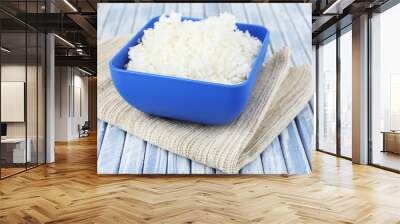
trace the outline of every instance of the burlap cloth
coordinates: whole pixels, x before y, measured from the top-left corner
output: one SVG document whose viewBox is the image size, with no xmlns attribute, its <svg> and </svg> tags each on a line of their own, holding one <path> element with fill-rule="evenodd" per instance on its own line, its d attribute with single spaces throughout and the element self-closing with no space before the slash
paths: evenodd
<svg viewBox="0 0 400 224">
<path fill-rule="evenodd" d="M 207 166 L 216 168 L 226 173 L 236 173 L 244 166 L 256 158 L 288 125 L 305 106 L 311 98 L 314 91 L 310 65 L 288 68 L 290 50 L 284 49 L 269 58 L 260 73 L 259 78 L 247 105 L 240 117 L 230 124 L 219 126 L 211 126 L 160 118 L 143 113 L 128 104 L 120 97 L 111 80 L 108 64 L 110 59 L 131 37 L 124 37 L 99 44 L 98 49 L 98 118 L 122 129 L 148 142 L 169 151 L 206 165 Z"/>
</svg>

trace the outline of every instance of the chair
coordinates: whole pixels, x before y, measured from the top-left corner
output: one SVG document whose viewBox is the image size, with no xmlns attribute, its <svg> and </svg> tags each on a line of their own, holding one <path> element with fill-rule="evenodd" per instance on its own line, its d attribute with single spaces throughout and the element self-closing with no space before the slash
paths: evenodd
<svg viewBox="0 0 400 224">
<path fill-rule="evenodd" d="M 78 123 L 78 128 L 79 138 L 83 137 L 87 137 L 89 134 L 90 125 L 89 121 L 85 121 L 85 122 L 81 127 Z"/>
</svg>

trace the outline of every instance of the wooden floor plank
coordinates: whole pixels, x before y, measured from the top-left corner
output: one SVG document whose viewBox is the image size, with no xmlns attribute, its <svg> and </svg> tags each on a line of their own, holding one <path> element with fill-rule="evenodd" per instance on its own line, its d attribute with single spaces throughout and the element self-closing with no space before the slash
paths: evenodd
<svg viewBox="0 0 400 224">
<path fill-rule="evenodd" d="M 218 3 L 207 3 L 209 4 L 205 4 L 205 17 L 218 16 L 219 14 L 219 12 Z"/>
<path fill-rule="evenodd" d="M 310 4 L 307 6 L 305 6 L 301 3 L 296 3 L 297 9 L 301 12 L 302 16 L 301 17 L 306 23 L 309 29 L 313 28 L 312 27 L 312 25 L 310 21 L 310 15 L 312 15 L 312 5 Z"/>
<path fill-rule="evenodd" d="M 285 9 L 283 4 L 272 4 L 271 8 L 272 8 L 273 13 L 278 16 L 277 23 L 279 27 L 279 30 L 282 35 L 286 45 L 287 46 L 291 49 L 291 53 L 292 53 L 295 65 L 300 65 L 300 63 L 295 63 L 300 61 L 301 59 L 307 58 L 307 54 L 305 52 L 303 48 L 302 40 L 297 37 L 296 34 L 294 27 L 293 27 L 290 19 L 288 18 L 292 17 L 286 13 Z M 309 45 L 309 41 L 308 41 L 304 45 Z M 311 45 L 309 49 L 310 51 L 311 49 Z"/>
<path fill-rule="evenodd" d="M 314 137 L 314 121 L 312 112 L 309 105 L 306 105 L 306 106 L 299 115 L 295 118 L 297 128 L 302 142 L 303 143 L 303 147 L 305 150 L 306 155 L 308 159 L 309 162 L 313 159 L 311 157 L 312 141 Z"/>
<path fill-rule="evenodd" d="M 113 3 L 115 4 L 111 4 L 111 6 L 109 10 L 109 12 L 106 18 L 105 23 L 106 24 L 103 29 L 100 37 L 102 40 L 106 40 L 111 38 L 115 36 L 116 34 L 121 21 L 122 16 L 125 8 L 123 3 Z"/>
<path fill-rule="evenodd" d="M 400 175 L 369 166 L 353 164 L 349 161 L 318 152 L 313 152 L 313 176 L 272 176 L 264 177 L 248 175 L 226 175 L 218 176 L 194 175 L 189 177 L 136 175 L 136 176 L 119 175 L 105 176 L 96 174 L 96 138 L 95 135 L 67 143 L 55 143 L 56 163 L 48 164 L 0 181 L 0 223 L 212 223 L 383 223 L 398 223 L 400 219 L 400 199 Z"/>
<path fill-rule="evenodd" d="M 247 22 L 251 24 L 264 25 L 260 17 L 259 12 L 257 6 L 258 5 L 252 4 L 244 4 L 244 8 L 247 19 Z"/>
<path fill-rule="evenodd" d="M 247 22 L 247 17 L 244 10 L 243 5 L 242 3 L 238 3 L 236 4 L 231 4 L 231 11 L 233 15 L 235 15 L 236 18 L 238 22 L 245 23 Z"/>
<path fill-rule="evenodd" d="M 287 15 L 285 18 L 288 18 L 279 26 L 284 29 L 292 30 L 293 35 L 288 35 L 287 40 L 289 41 L 289 45 L 292 46 L 296 45 L 298 47 L 296 51 L 298 54 L 293 56 L 293 61 L 294 65 L 298 65 L 311 64 L 312 60 L 311 58 L 312 50 L 309 41 L 311 38 L 311 27 L 306 25 L 311 22 L 311 18 L 307 19 L 301 19 L 302 15 L 299 10 L 295 7 L 290 6 L 290 4 L 281 4 L 279 9 L 283 9 L 283 13 Z M 313 128 L 313 114 L 308 112 L 308 116 L 300 116 L 305 114 L 301 114 L 295 119 L 296 125 L 297 135 L 301 136 L 301 141 L 303 144 L 303 149 L 308 161 L 309 161 L 309 166 L 311 166 L 311 153 L 312 145 L 311 141 L 314 133 Z M 308 105 L 306 105 L 306 109 L 309 109 Z M 306 127 L 309 130 L 305 130 Z"/>
<path fill-rule="evenodd" d="M 232 14 L 232 9 L 231 5 L 233 4 L 227 3 L 218 3 L 218 10 L 220 13 L 220 14 L 224 13 L 228 13 Z"/>
<path fill-rule="evenodd" d="M 218 175 L 224 174 L 225 176 L 225 173 L 217 169 L 215 169 L 215 174 L 220 174 Z"/>
<path fill-rule="evenodd" d="M 180 156 L 176 154 L 169 152 L 168 153 L 167 170 L 167 174 L 190 174 L 191 172 L 191 167 L 190 160 L 186 158 Z"/>
<path fill-rule="evenodd" d="M 151 144 L 147 144 L 146 147 L 145 159 L 144 160 L 143 174 L 166 174 L 167 168 L 167 163 L 168 157 L 167 159 L 168 154 L 167 151 L 163 150 L 158 147 Z"/>
<path fill-rule="evenodd" d="M 124 174 L 142 174 L 144 161 L 146 144 L 143 140 L 136 137 L 130 134 L 126 134 L 126 136 L 123 151 L 121 158 L 119 168 L 119 172 L 117 173 Z"/>
<path fill-rule="evenodd" d="M 98 40 L 103 40 L 103 35 L 104 27 L 109 25 L 105 23 L 110 12 L 111 4 L 103 3 L 101 4 L 99 4 L 97 18 L 97 36 Z"/>
<path fill-rule="evenodd" d="M 295 37 L 298 41 L 297 45 L 301 45 L 306 56 L 305 58 L 302 58 L 302 63 L 299 64 L 310 64 L 312 55 L 311 57 L 312 52 L 311 48 L 310 41 L 312 38 L 312 34 L 311 27 L 308 25 L 311 24 L 311 14 L 308 15 L 307 18 L 302 18 L 303 16 L 296 6 L 296 4 L 283 4 L 283 7 L 285 11 L 289 21 L 293 31 L 292 33 L 293 33 Z"/>
<path fill-rule="evenodd" d="M 272 6 L 269 4 L 261 4 L 263 5 L 258 5 L 258 10 L 260 17 L 260 18 L 265 26 L 269 29 L 270 33 L 270 52 L 273 54 L 277 52 L 287 45 L 285 43 L 283 34 L 280 32 L 280 28 L 278 24 L 277 23 L 277 18 L 272 10 Z M 291 56 L 291 63 L 293 59 L 293 56 Z"/>
<path fill-rule="evenodd" d="M 105 134 L 102 146 L 101 145 L 100 152 L 98 158 L 98 173 L 103 174 L 114 174 L 118 173 L 120 161 L 123 149 L 125 138 L 125 132 L 117 127 L 108 124 Z"/>
<path fill-rule="evenodd" d="M 215 174 L 215 169 L 208 167 L 202 164 L 198 163 L 194 161 L 191 161 L 191 174 Z"/>
<path fill-rule="evenodd" d="M 242 174 L 264 174 L 264 171 L 262 163 L 261 158 L 259 155 L 257 158 L 242 168 L 239 173 Z"/>
<path fill-rule="evenodd" d="M 263 21 L 261 16 L 260 13 L 259 7 L 270 7 L 269 4 L 243 4 L 246 17 L 248 21 L 247 22 L 251 24 L 255 24 L 260 25 L 267 27 L 267 29 L 270 29 Z M 267 54 L 266 56 L 266 60 L 268 60 L 268 58 L 272 57 L 272 44 L 268 44 Z"/>
<path fill-rule="evenodd" d="M 279 140 L 279 138 L 275 138 L 273 142 L 267 147 L 261 155 L 261 159 L 265 175 L 266 174 L 287 174 L 287 170 L 281 147 Z"/>
<path fill-rule="evenodd" d="M 150 4 L 140 3 L 135 3 L 138 4 L 137 7 L 136 14 L 132 16 L 135 16 L 135 19 L 134 24 L 132 28 L 131 33 L 136 34 L 148 21 L 150 17 L 149 14 L 151 9 L 151 5 Z"/>
<path fill-rule="evenodd" d="M 97 156 L 99 155 L 100 149 L 104 138 L 105 130 L 106 132 L 107 123 L 98 119 L 97 122 Z"/>
<path fill-rule="evenodd" d="M 191 17 L 200 18 L 204 18 L 204 4 L 202 3 L 192 3 L 191 5 L 190 3 L 191 9 Z"/>
<path fill-rule="evenodd" d="M 164 12 L 165 8 L 165 4 L 159 3 L 160 4 L 152 5 L 150 12 L 150 14 L 149 18 L 152 18 L 157 16 L 161 16 Z"/>
<path fill-rule="evenodd" d="M 269 21 L 274 29 L 280 30 L 273 35 L 271 42 L 273 42 L 273 48 L 278 49 L 284 46 L 288 46 L 292 49 L 291 62 L 294 65 L 310 64 L 311 58 L 308 58 L 308 56 L 311 52 L 311 48 L 303 47 L 309 45 L 309 43 L 301 43 L 302 41 L 306 42 L 305 38 L 302 38 L 299 32 L 293 32 L 298 23 L 303 22 L 302 20 L 290 20 L 292 12 L 289 12 L 286 7 L 286 4 L 274 4 L 262 10 L 266 11 L 270 14 L 265 14 L 264 21 Z M 297 154 L 294 154 L 296 159 L 292 160 L 288 153 L 293 152 L 286 149 L 286 155 L 290 160 L 286 160 L 286 164 L 291 166 L 294 164 L 288 164 L 288 162 L 308 162 L 311 158 L 311 147 L 309 148 L 299 147 L 301 142 L 293 141 L 293 143 L 298 143 L 291 146 L 304 151 L 302 152 L 297 152 Z M 311 127 L 313 122 L 311 115 L 310 117 L 311 120 L 299 119 L 297 120 L 302 127 L 309 126 L 309 124 L 304 122 L 311 122 Z M 304 167 L 304 169 L 299 168 L 299 170 L 294 171 L 288 166 L 288 171 L 289 173 L 293 172 L 298 173 L 305 171 L 305 173 L 309 173 L 307 166 Z M 285 130 L 294 135 L 299 136 L 301 134 L 297 128 L 293 128 L 290 130 Z M 307 161 L 301 156 L 302 154 L 306 155 Z M 295 35 L 287 35 L 292 32 Z M 308 167 L 311 165 L 307 163 Z M 285 18 L 283 19 L 277 19 L 279 18 Z M 307 26 L 302 28 L 308 28 Z M 291 126 L 289 124 L 289 129 Z M 285 140 L 284 136 L 282 136 Z M 302 160 L 299 158 L 303 158 Z"/>
<path fill-rule="evenodd" d="M 311 111 L 314 115 L 315 112 L 315 104 L 314 106 L 315 102 L 315 96 L 316 98 L 315 94 L 312 99 L 311 99 L 309 103 Z"/>
<path fill-rule="evenodd" d="M 125 4 L 125 6 L 118 26 L 117 27 L 117 31 L 115 36 L 122 36 L 132 34 L 132 29 L 134 26 L 135 19 L 134 18 L 134 14 L 135 16 L 138 9 L 138 4 Z"/>
<path fill-rule="evenodd" d="M 311 174 L 311 169 L 305 152 L 300 138 L 298 134 L 297 128 L 295 122 L 291 122 L 288 127 L 288 128 L 283 131 L 279 137 L 283 154 L 285 159 L 286 166 L 289 174 Z"/>
<path fill-rule="evenodd" d="M 173 12 L 179 12 L 177 11 L 178 7 L 177 3 L 165 3 L 164 13 L 169 14 Z"/>
<path fill-rule="evenodd" d="M 178 3 L 178 12 L 181 13 L 182 16 L 189 17 L 191 16 L 191 10 L 190 3 Z"/>
</svg>

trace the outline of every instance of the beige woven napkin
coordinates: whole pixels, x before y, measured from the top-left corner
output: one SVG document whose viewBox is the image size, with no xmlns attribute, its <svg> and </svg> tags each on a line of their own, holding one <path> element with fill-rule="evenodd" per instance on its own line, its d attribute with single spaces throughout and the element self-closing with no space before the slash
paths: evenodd
<svg viewBox="0 0 400 224">
<path fill-rule="evenodd" d="M 289 50 L 285 49 L 277 53 L 268 61 L 261 71 L 259 78 L 246 108 L 239 118 L 229 124 L 221 126 L 211 126 L 160 118 L 143 113 L 126 103 L 119 95 L 112 82 L 107 64 L 110 59 L 122 45 L 130 38 L 125 37 L 98 45 L 99 52 L 98 57 L 98 118 L 122 129 L 150 143 L 169 151 L 206 165 L 220 170 L 226 173 L 236 173 L 245 165 L 255 159 L 287 126 L 305 106 L 312 96 L 313 88 L 311 70 L 309 65 L 288 69 Z"/>
</svg>

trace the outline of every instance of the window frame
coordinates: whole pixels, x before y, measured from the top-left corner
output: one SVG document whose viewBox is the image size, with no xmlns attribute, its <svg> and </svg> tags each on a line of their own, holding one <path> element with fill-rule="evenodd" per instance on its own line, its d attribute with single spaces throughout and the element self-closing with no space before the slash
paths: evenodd
<svg viewBox="0 0 400 224">
<path fill-rule="evenodd" d="M 341 110 L 340 106 L 341 100 L 340 94 L 341 80 L 341 67 L 340 62 L 341 58 L 340 51 L 340 41 L 341 36 L 347 33 L 352 31 L 352 23 L 351 23 L 339 30 L 335 33 L 325 39 L 321 41 L 316 46 L 316 97 L 316 129 L 316 151 L 322 152 L 328 154 L 349 160 L 353 158 L 342 155 L 341 144 L 341 121 L 340 114 Z M 336 66 L 336 149 L 335 153 L 330 152 L 320 148 L 319 137 L 320 130 L 319 129 L 319 124 L 320 120 L 318 115 L 320 110 L 319 105 L 319 76 L 320 78 L 319 70 L 320 66 L 319 59 L 319 49 L 321 44 L 326 44 L 332 41 L 336 41 L 336 62 L 335 60 Z"/>
</svg>

